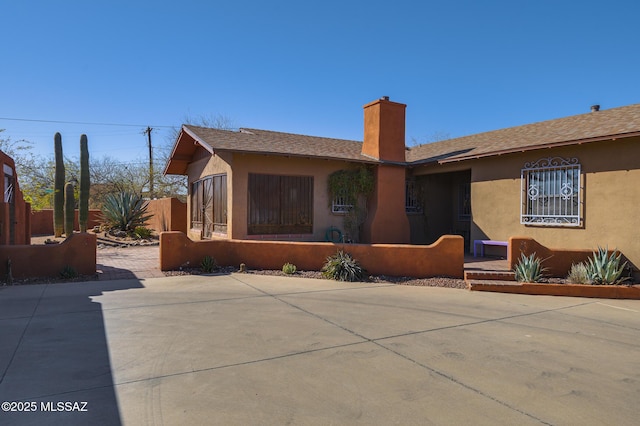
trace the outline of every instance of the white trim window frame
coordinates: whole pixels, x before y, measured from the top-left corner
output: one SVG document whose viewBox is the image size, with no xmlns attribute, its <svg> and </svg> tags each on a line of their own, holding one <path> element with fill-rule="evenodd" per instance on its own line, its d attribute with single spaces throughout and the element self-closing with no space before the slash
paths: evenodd
<svg viewBox="0 0 640 426">
<path fill-rule="evenodd" d="M 582 225 L 581 206 L 581 168 L 578 158 L 573 158 L 550 157 L 527 163 L 521 171 L 521 224 L 543 226 L 577 227 Z"/>
<path fill-rule="evenodd" d="M 346 195 L 337 194 L 332 201 L 332 213 L 337 214 L 346 214 L 350 212 L 353 208 L 353 204 L 348 203 Z"/>
</svg>

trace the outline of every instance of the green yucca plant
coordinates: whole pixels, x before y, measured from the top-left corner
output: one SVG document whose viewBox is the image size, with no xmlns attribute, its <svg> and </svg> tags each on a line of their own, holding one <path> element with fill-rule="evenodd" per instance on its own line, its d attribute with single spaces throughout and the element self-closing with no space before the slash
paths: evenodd
<svg viewBox="0 0 640 426">
<path fill-rule="evenodd" d="M 544 277 L 544 273 L 547 269 L 542 266 L 543 260 L 537 257 L 535 252 L 529 256 L 525 256 L 523 252 L 518 262 L 514 267 L 515 279 L 519 282 L 538 282 Z"/>
<path fill-rule="evenodd" d="M 587 260 L 586 265 L 587 272 L 590 279 L 593 284 L 604 285 L 621 284 L 629 278 L 627 277 L 621 278 L 627 264 L 626 260 L 621 266 L 622 254 L 615 249 L 610 255 L 607 248 L 598 247 L 598 250 L 593 252 L 593 256 Z"/>
<path fill-rule="evenodd" d="M 348 254 L 340 250 L 335 255 L 328 257 L 322 269 L 322 272 L 325 277 L 339 281 L 350 281 L 348 282 L 362 281 L 365 276 L 365 271 L 359 264 L 359 263 Z"/>
<path fill-rule="evenodd" d="M 119 192 L 121 193 L 108 194 L 101 209 L 102 213 L 102 218 L 110 229 L 117 229 L 128 232 L 133 232 L 137 227 L 144 226 L 145 222 L 153 216 L 147 214 L 147 205 L 140 195 L 127 192 Z"/>
</svg>

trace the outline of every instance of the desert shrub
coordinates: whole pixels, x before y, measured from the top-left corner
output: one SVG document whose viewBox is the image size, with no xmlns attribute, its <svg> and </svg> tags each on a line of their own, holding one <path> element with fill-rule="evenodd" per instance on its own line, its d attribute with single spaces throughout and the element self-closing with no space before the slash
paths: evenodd
<svg viewBox="0 0 640 426">
<path fill-rule="evenodd" d="M 572 265 L 567 278 L 569 282 L 576 284 L 592 284 L 590 277 L 587 267 L 585 263 L 579 263 L 577 264 L 572 264 Z"/>
<path fill-rule="evenodd" d="M 108 194 L 105 198 L 101 211 L 103 220 L 110 229 L 116 229 L 127 232 L 132 232 L 138 227 L 143 227 L 146 221 L 153 216 L 147 214 L 147 205 L 140 195 L 135 194 L 128 192 L 119 192 L 121 193 Z"/>
<path fill-rule="evenodd" d="M 134 235 L 141 239 L 147 239 L 151 237 L 152 235 L 152 230 L 143 226 L 137 226 L 134 230 Z"/>
<path fill-rule="evenodd" d="M 335 255 L 328 257 L 322 269 L 323 276 L 339 281 L 347 281 L 349 282 L 362 281 L 365 276 L 365 271 L 359 264 L 359 263 L 348 254 L 340 250 Z"/>
<path fill-rule="evenodd" d="M 523 252 L 518 262 L 514 268 L 515 278 L 518 282 L 538 282 L 543 278 L 546 268 L 542 267 L 543 260 L 537 257 L 535 252 L 529 256 L 525 256 Z"/>
<path fill-rule="evenodd" d="M 297 267 L 293 264 L 287 262 L 287 263 L 284 264 L 282 268 L 283 273 L 290 275 L 295 274 Z"/>
<path fill-rule="evenodd" d="M 201 269 L 206 273 L 210 273 L 217 269 L 217 265 L 215 259 L 208 255 L 206 256 L 205 256 L 201 262 Z"/>
<path fill-rule="evenodd" d="M 72 266 L 66 265 L 60 273 L 60 277 L 64 279 L 72 279 L 78 277 L 78 273 Z"/>
<path fill-rule="evenodd" d="M 586 266 L 587 272 L 590 279 L 593 284 L 604 285 L 621 284 L 629 278 L 627 277 L 621 278 L 627 263 L 626 261 L 621 265 L 621 253 L 616 250 L 609 254 L 608 249 L 599 247 L 596 253 L 594 250 L 592 257 L 587 259 Z"/>
</svg>

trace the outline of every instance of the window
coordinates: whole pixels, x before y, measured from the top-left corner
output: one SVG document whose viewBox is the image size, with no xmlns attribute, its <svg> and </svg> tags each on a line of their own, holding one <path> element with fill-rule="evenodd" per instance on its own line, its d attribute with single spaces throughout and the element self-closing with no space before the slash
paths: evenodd
<svg viewBox="0 0 640 426">
<path fill-rule="evenodd" d="M 422 208 L 419 200 L 418 193 L 418 189 L 415 180 L 405 180 L 405 209 L 406 213 L 418 213 L 422 212 Z"/>
<path fill-rule="evenodd" d="M 249 210 L 248 215 L 248 231 L 249 235 L 266 234 L 313 233 L 313 176 L 289 176 L 254 174 L 249 174 L 248 191 Z"/>
<path fill-rule="evenodd" d="M 207 177 L 193 183 L 191 195 L 191 228 L 201 231 L 202 238 L 211 238 L 213 232 L 223 233 L 227 233 L 227 185 L 226 174 Z"/>
<path fill-rule="evenodd" d="M 348 202 L 346 194 L 341 195 L 339 194 L 332 200 L 332 213 L 343 214 L 347 213 L 353 209 L 353 204 Z"/>
<path fill-rule="evenodd" d="M 471 186 L 469 182 L 459 183 L 458 190 L 458 220 L 465 221 L 469 221 L 471 218 Z"/>
<path fill-rule="evenodd" d="M 14 190 L 15 180 L 12 167 L 6 164 L 3 164 L 4 178 L 4 203 L 12 203 L 14 200 Z"/>
<path fill-rule="evenodd" d="M 203 220 L 202 187 L 202 180 L 200 180 L 192 183 L 191 200 L 191 228 L 198 230 L 202 229 Z"/>
<path fill-rule="evenodd" d="M 580 226 L 581 222 L 580 189 L 580 165 L 577 158 L 565 159 L 558 157 L 541 159 L 532 163 L 526 163 L 521 172 L 521 223 L 531 225 Z"/>
</svg>

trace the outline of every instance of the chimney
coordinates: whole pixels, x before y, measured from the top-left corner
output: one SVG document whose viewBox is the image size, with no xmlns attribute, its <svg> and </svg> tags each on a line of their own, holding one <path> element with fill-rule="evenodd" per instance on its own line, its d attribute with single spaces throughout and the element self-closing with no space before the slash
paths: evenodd
<svg viewBox="0 0 640 426">
<path fill-rule="evenodd" d="M 406 178 L 405 161 L 405 104 L 391 102 L 386 96 L 364 106 L 364 140 L 362 148 L 362 154 L 382 161 L 375 168 L 376 183 L 374 192 L 371 197 L 368 204 L 368 214 L 362 230 L 363 242 L 375 244 L 383 243 L 394 244 L 410 244 L 410 225 L 405 209 L 405 182 Z"/>
<path fill-rule="evenodd" d="M 591 108 L 591 112 L 598 112 L 600 109 L 600 105 L 599 105 L 595 104 L 597 105 L 592 105 Z"/>
<path fill-rule="evenodd" d="M 390 101 L 388 95 L 381 98 L 364 106 L 364 141 L 362 149 L 362 154 L 381 160 L 386 161 L 405 162 L 405 113 L 406 105 Z"/>
</svg>

